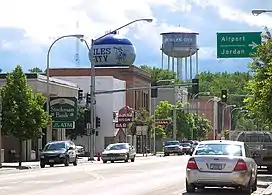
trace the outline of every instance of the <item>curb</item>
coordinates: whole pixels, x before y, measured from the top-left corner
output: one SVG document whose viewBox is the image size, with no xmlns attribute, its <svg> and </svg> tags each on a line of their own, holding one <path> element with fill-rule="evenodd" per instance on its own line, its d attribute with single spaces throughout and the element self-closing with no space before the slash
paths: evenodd
<svg viewBox="0 0 272 195">
<path fill-rule="evenodd" d="M 271 184 L 259 195 L 272 195 L 272 184 Z"/>
</svg>

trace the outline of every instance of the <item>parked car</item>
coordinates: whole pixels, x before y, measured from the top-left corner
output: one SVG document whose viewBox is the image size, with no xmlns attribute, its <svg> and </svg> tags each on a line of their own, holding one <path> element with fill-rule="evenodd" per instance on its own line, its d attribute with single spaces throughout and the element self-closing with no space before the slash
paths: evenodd
<svg viewBox="0 0 272 195">
<path fill-rule="evenodd" d="M 81 157 L 85 155 L 85 148 L 82 146 L 78 145 L 76 146 L 77 156 Z"/>
<path fill-rule="evenodd" d="M 71 164 L 72 162 L 75 167 L 77 164 L 77 155 L 76 148 L 75 144 L 71 141 L 54 141 L 46 144 L 43 150 L 41 150 L 40 163 L 40 167 L 44 169 L 45 165 L 50 165 L 50 167 L 52 167 L 56 164 L 64 164 L 65 166 L 69 166 L 70 162 Z"/>
<path fill-rule="evenodd" d="M 272 173 L 272 136 L 271 132 L 265 131 L 244 131 L 239 133 L 236 140 L 239 141 L 245 142 L 248 146 L 251 153 L 254 154 L 255 158 L 254 159 L 258 166 L 266 166 L 268 172 Z"/>
<path fill-rule="evenodd" d="M 233 187 L 243 192 L 248 195 L 257 190 L 257 165 L 251 155 L 248 147 L 244 142 L 224 140 L 213 140 L 209 141 L 203 141 L 199 143 L 192 155 L 187 164 L 186 175 L 186 189 L 188 193 L 194 193 L 196 188 L 215 187 Z"/>
<path fill-rule="evenodd" d="M 175 154 L 182 155 L 183 153 L 183 147 L 182 147 L 180 142 L 175 140 L 173 141 L 166 141 L 164 144 L 164 156 L 169 156 L 171 154 Z"/>
<path fill-rule="evenodd" d="M 128 162 L 130 159 L 132 163 L 133 162 L 135 161 L 136 154 L 136 150 L 133 146 L 128 143 L 114 143 L 116 144 L 111 144 L 107 146 L 105 150 L 102 152 L 101 157 L 103 163 L 108 163 L 106 162 L 111 161 L 111 163 L 114 163 L 116 161 L 123 161 Z"/>
<path fill-rule="evenodd" d="M 192 145 L 189 143 L 181 143 L 180 146 L 181 144 L 183 153 L 187 154 L 188 155 L 192 153 Z"/>
</svg>

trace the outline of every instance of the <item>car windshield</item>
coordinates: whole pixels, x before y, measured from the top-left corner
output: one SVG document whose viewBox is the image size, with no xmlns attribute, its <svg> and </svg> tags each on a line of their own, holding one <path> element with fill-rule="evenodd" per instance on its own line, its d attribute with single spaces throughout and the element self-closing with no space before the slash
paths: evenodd
<svg viewBox="0 0 272 195">
<path fill-rule="evenodd" d="M 241 145 L 227 144 L 200 144 L 197 149 L 195 155 L 220 155 L 237 156 L 242 156 L 242 147 Z"/>
<path fill-rule="evenodd" d="M 190 147 L 192 145 L 188 143 L 181 143 L 180 145 L 184 147 Z"/>
<path fill-rule="evenodd" d="M 165 146 L 174 145 L 180 145 L 179 141 L 167 141 L 165 144 Z"/>
<path fill-rule="evenodd" d="M 107 150 L 119 150 L 128 149 L 128 145 L 126 144 L 116 144 L 112 145 L 113 144 L 109 145 L 106 149 Z"/>
<path fill-rule="evenodd" d="M 44 151 L 53 150 L 59 150 L 67 148 L 66 147 L 65 143 L 64 142 L 61 142 L 57 143 L 50 143 L 45 146 Z"/>
</svg>

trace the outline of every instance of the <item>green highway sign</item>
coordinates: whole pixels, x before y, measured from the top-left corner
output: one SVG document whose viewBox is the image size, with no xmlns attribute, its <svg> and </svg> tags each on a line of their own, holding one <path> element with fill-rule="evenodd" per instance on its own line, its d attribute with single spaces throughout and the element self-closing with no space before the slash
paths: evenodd
<svg viewBox="0 0 272 195">
<path fill-rule="evenodd" d="M 74 97 L 51 97 L 49 106 L 50 108 L 50 114 L 52 117 L 52 121 L 76 121 L 77 119 L 77 99 Z"/>
<path fill-rule="evenodd" d="M 55 129 L 74 129 L 75 127 L 75 122 L 73 121 L 53 121 L 52 124 L 52 128 Z"/>
<path fill-rule="evenodd" d="M 261 32 L 232 32 L 230 33 L 217 33 L 217 58 L 247 58 L 252 56 L 250 55 L 256 51 L 256 47 L 261 44 Z"/>
</svg>

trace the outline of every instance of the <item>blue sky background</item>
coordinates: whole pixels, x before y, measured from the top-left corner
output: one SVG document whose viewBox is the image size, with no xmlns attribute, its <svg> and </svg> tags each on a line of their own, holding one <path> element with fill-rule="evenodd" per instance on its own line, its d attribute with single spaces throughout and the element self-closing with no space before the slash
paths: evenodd
<svg viewBox="0 0 272 195">
<path fill-rule="evenodd" d="M 247 65 L 250 59 L 216 59 L 216 32 L 230 32 L 263 31 L 263 26 L 272 27 L 272 13 L 263 14 L 256 17 L 251 14 L 251 9 L 272 9 L 272 0 L 167 0 L 117 0 L 113 1 L 107 0 L 92 0 L 91 3 L 87 0 L 60 0 L 56 1 L 50 0 L 42 0 L 38 1 L 32 0 L 9 0 L 1 4 L 0 11 L 0 58 L 0 67 L 5 72 L 11 71 L 17 64 L 21 64 L 26 72 L 29 68 L 38 67 L 45 69 L 46 57 L 47 49 L 54 39 L 62 35 L 77 33 L 85 34 L 88 40 L 97 37 L 107 31 L 123 25 L 133 20 L 141 18 L 154 18 L 154 23 L 138 23 L 119 32 L 128 37 L 135 45 L 137 52 L 136 65 L 145 64 L 160 67 L 161 61 L 160 47 L 162 43 L 160 33 L 171 31 L 192 31 L 199 32 L 198 43 L 200 48 L 199 65 L 200 71 L 209 71 L 213 72 L 226 71 L 230 72 L 247 70 Z M 76 43 L 76 39 L 64 39 L 56 44 L 52 50 L 51 55 L 51 67 L 76 67 L 75 61 Z M 85 67 L 89 66 L 87 51 L 83 44 L 79 46 L 80 67 Z M 75 28 L 78 20 L 79 27 Z"/>
</svg>

